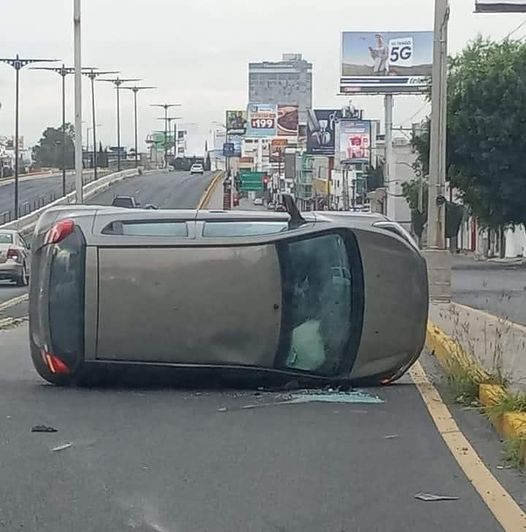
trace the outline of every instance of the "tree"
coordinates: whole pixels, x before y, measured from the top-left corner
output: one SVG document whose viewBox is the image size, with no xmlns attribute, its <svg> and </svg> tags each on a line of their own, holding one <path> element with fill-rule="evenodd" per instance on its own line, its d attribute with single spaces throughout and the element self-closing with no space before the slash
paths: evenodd
<svg viewBox="0 0 526 532">
<path fill-rule="evenodd" d="M 39 142 L 33 149 L 33 157 L 37 166 L 42 167 L 63 168 L 63 143 L 65 143 L 65 165 L 66 169 L 74 168 L 75 152 L 74 142 L 75 134 L 74 126 L 71 124 L 66 124 L 66 132 L 64 136 L 61 128 L 48 127 L 43 133 L 43 135 Z"/>
<path fill-rule="evenodd" d="M 526 44 L 516 41 L 493 42 L 479 38 L 473 42 L 458 56 L 450 60 L 448 83 L 448 110 L 447 173 L 452 185 L 457 188 L 464 202 L 483 225 L 491 229 L 526 223 L 526 159 L 523 154 L 526 149 L 526 130 L 523 123 L 526 115 L 526 78 L 522 75 L 526 68 Z M 412 141 L 419 155 L 419 161 L 424 171 L 428 169 L 429 145 L 429 127 Z"/>
</svg>

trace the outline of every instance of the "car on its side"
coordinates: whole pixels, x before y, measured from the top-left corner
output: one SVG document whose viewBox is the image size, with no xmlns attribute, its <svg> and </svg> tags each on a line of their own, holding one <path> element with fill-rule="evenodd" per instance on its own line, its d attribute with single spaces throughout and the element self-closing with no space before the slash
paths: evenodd
<svg viewBox="0 0 526 532">
<path fill-rule="evenodd" d="M 30 306 L 30 340 L 33 363 L 41 377 L 60 386 L 81 382 L 95 369 L 154 366 L 172 367 L 184 371 L 230 372 L 328 384 L 387 384 L 401 377 L 417 359 L 424 344 L 428 311 L 427 266 L 416 244 L 402 227 L 381 215 L 326 212 L 298 213 L 289 203 L 287 212 L 117 209 L 98 206 L 59 206 L 48 209 L 39 219 L 34 233 Z"/>
<path fill-rule="evenodd" d="M 190 173 L 192 175 L 198 174 L 203 175 L 204 173 L 204 168 L 202 164 L 200 163 L 196 163 L 191 166 Z"/>
<path fill-rule="evenodd" d="M 19 286 L 27 286 L 29 283 L 30 269 L 30 247 L 21 234 L 13 230 L 6 230 L 0 229 L 0 280 L 9 280 L 14 282 Z"/>
</svg>

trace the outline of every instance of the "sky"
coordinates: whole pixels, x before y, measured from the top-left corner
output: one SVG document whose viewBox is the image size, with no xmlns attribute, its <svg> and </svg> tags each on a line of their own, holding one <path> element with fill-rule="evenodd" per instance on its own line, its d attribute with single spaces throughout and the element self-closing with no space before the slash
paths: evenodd
<svg viewBox="0 0 526 532">
<path fill-rule="evenodd" d="M 82 0 L 83 48 L 83 65 L 108 70 L 119 70 L 122 77 L 142 78 L 144 84 L 158 89 L 139 94 L 140 140 L 151 130 L 163 129 L 162 111 L 149 106 L 154 103 L 182 103 L 173 113 L 190 132 L 190 151 L 199 152 L 214 126 L 213 121 L 224 122 L 225 109 L 242 109 L 247 105 L 248 63 L 252 61 L 279 60 L 283 52 L 300 53 L 313 64 L 314 108 L 341 107 L 349 102 L 347 97 L 338 96 L 341 31 L 431 30 L 433 26 L 433 0 L 266 0 L 259 2 L 252 0 Z M 73 61 L 73 0 L 1 0 L 0 57 L 24 56 L 62 59 L 70 67 Z M 28 146 L 34 144 L 47 126 L 60 126 L 60 78 L 57 74 L 24 69 L 21 76 L 21 132 Z M 517 14 L 473 14 L 475 0 L 451 0 L 451 17 L 449 34 L 450 54 L 456 54 L 479 33 L 497 40 L 503 38 L 521 23 L 525 17 Z M 106 146 L 116 144 L 115 92 L 110 84 L 97 83 L 97 123 L 101 124 L 99 137 Z M 14 130 L 14 70 L 0 63 L 0 135 L 11 135 Z M 425 116 L 430 109 L 419 96 L 395 97 L 394 121 L 397 126 L 407 126 Z M 124 145 L 131 146 L 133 141 L 132 94 L 125 91 L 122 96 L 122 136 Z M 352 104 L 364 109 L 366 118 L 381 119 L 383 115 L 382 97 L 355 96 Z M 87 128 L 91 123 L 89 80 L 85 80 L 83 95 L 83 119 Z M 68 120 L 73 122 L 73 77 L 68 79 Z M 526 35 L 526 25 L 512 35 L 518 39 Z"/>
</svg>

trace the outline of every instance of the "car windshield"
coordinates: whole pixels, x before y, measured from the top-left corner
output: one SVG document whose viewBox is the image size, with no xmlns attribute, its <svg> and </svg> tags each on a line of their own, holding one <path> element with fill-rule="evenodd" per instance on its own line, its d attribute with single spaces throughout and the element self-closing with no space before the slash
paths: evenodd
<svg viewBox="0 0 526 532">
<path fill-rule="evenodd" d="M 0 0 L 0 532 L 457 532 L 526 531 L 526 0 Z"/>
</svg>

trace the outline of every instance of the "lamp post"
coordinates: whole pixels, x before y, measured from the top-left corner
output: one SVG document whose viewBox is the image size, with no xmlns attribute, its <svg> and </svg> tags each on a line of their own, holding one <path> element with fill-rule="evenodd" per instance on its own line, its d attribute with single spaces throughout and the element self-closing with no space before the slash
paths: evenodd
<svg viewBox="0 0 526 532">
<path fill-rule="evenodd" d="M 170 132 L 172 131 L 172 122 L 174 122 L 174 128 L 173 132 L 174 136 L 174 160 L 176 156 L 176 143 L 177 129 L 177 125 L 175 121 L 179 119 L 182 119 L 182 117 L 169 117 L 165 116 L 167 117 L 162 117 L 158 118 L 158 120 L 162 120 L 166 122 L 167 122 L 168 126 L 167 127 L 167 131 Z M 165 136 L 165 148 L 168 148 L 167 147 L 167 136 Z M 167 153 L 167 149 L 164 151 Z"/>
<path fill-rule="evenodd" d="M 117 99 L 116 97 L 117 115 L 117 151 L 118 149 L 117 158 L 118 164 L 117 169 L 120 173 L 121 169 L 121 136 L 120 113 L 120 89 L 123 83 L 140 81 L 142 80 L 137 78 L 121 79 L 119 77 L 112 79 L 101 79 L 98 81 L 108 82 L 113 83 L 116 89 Z"/>
<path fill-rule="evenodd" d="M 55 62 L 55 59 L 38 59 L 20 58 L 18 53 L 15 58 L 0 58 L 0 62 L 5 63 L 15 69 L 15 137 L 14 141 L 15 159 L 15 172 L 14 211 L 14 219 L 18 219 L 19 189 L 19 114 L 20 92 L 20 70 L 30 64 L 45 62 Z"/>
<path fill-rule="evenodd" d="M 145 90 L 151 90 L 156 89 L 156 87 L 150 86 L 135 86 L 133 87 L 121 87 L 124 89 L 132 91 L 134 96 L 134 131 L 135 153 L 135 166 L 137 169 L 139 165 L 138 150 L 138 107 L 137 96 L 140 91 Z"/>
<path fill-rule="evenodd" d="M 74 58 L 75 100 L 75 179 L 76 201 L 79 205 L 83 203 L 83 163 L 82 140 L 82 63 L 81 30 L 81 0 L 74 0 L 74 15 L 73 19 L 74 25 Z"/>
<path fill-rule="evenodd" d="M 168 109 L 175 107 L 180 107 L 182 104 L 168 104 L 151 104 L 152 107 L 159 107 L 164 109 L 165 113 L 164 119 L 165 121 L 165 127 L 164 136 L 165 134 L 164 141 L 165 139 L 164 145 L 165 167 L 167 166 L 168 143 L 167 141 L 168 131 Z"/>
<path fill-rule="evenodd" d="M 93 143 L 94 149 L 93 156 L 94 180 L 98 180 L 98 173 L 97 148 L 97 132 L 96 115 L 95 92 L 95 81 L 99 76 L 103 75 L 118 74 L 118 71 L 96 71 L 92 68 L 87 72 L 83 73 L 90 79 L 91 85 L 91 94 L 92 116 Z"/>
</svg>

